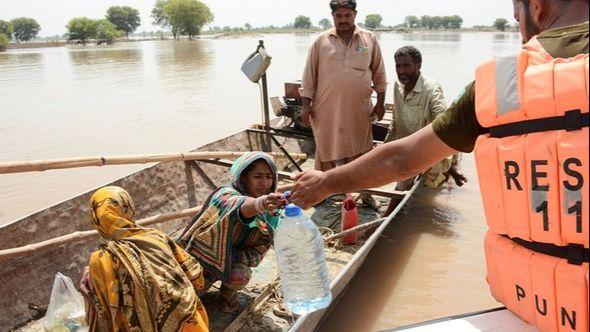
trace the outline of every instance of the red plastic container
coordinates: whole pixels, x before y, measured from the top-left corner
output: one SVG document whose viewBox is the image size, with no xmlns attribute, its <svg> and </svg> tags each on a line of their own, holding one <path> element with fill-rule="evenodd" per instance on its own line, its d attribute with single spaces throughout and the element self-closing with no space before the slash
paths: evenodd
<svg viewBox="0 0 590 332">
<path fill-rule="evenodd" d="M 351 194 L 346 194 L 346 198 L 343 202 L 342 209 L 342 218 L 341 223 L 343 231 L 358 226 L 358 211 L 356 203 Z M 358 233 L 354 232 L 343 237 L 343 243 L 348 244 L 353 244 L 357 243 L 358 239 Z"/>
</svg>

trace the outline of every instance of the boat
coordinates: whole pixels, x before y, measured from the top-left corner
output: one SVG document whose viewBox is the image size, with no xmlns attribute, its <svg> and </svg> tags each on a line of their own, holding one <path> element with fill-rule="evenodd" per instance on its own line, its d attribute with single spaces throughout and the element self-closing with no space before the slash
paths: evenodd
<svg viewBox="0 0 590 332">
<path fill-rule="evenodd" d="M 77 281 L 92 252 L 98 247 L 98 236 L 91 230 L 89 201 L 94 189 L 41 211 L 0 227 L 0 281 L 3 285 L 0 291 L 0 325 L 12 330 L 39 318 L 48 302 L 55 273 L 62 272 Z M 182 161 L 164 161 L 105 185 L 118 185 L 129 191 L 135 201 L 137 218 L 145 225 L 152 225 L 174 236 L 198 210 L 213 189 L 229 182 L 229 168 L 232 160 L 216 157 L 207 152 L 212 158 Z M 240 294 L 241 309 L 238 315 L 224 314 L 216 309 L 215 291 L 203 297 L 211 322 L 212 331 L 264 330 L 275 329 L 298 331 L 309 331 L 317 327 L 329 309 L 299 317 L 280 312 L 280 294 L 278 290 L 276 262 L 271 249 L 260 266 L 254 269 L 253 280 L 245 291 Z M 404 199 L 397 210 L 386 218 L 379 218 L 376 211 L 360 206 L 359 211 L 361 222 L 359 231 L 378 226 L 363 242 L 352 246 L 342 245 L 339 241 L 343 234 L 340 229 L 339 207 L 335 201 L 329 199 L 317 208 L 306 211 L 324 232 L 326 242 L 325 251 L 330 272 L 332 295 L 337 299 L 363 262 L 383 230 L 392 220 L 418 186 L 418 182 L 406 193 L 383 188 L 369 190 L 372 194 L 387 198 L 395 197 Z M 281 170 L 279 174 L 283 188 L 288 187 L 292 171 L 299 169 L 311 169 L 313 165 L 313 141 L 287 129 L 265 131 L 259 127 L 244 130 L 192 151 L 250 151 L 261 150 L 285 155 L 276 159 Z M 20 331 L 33 331 L 41 322 L 34 322 Z M 303 154 L 310 156 L 304 160 L 297 157 Z M 186 158 L 192 154 L 188 153 L 178 158 Z"/>
<path fill-rule="evenodd" d="M 315 144 L 311 132 L 296 128 L 285 116 L 270 120 L 268 104 L 264 104 L 264 123 L 238 132 L 186 153 L 114 157 L 73 158 L 58 160 L 0 164 L 0 173 L 47 170 L 57 168 L 116 165 L 134 163 L 149 164 L 146 168 L 105 185 L 115 185 L 125 188 L 135 201 L 138 224 L 155 227 L 174 237 L 198 211 L 212 190 L 229 182 L 229 168 L 236 157 L 246 151 L 265 151 L 274 154 L 279 170 L 280 188 L 287 190 L 293 183 L 291 176 L 297 172 L 313 168 Z M 37 331 L 42 329 L 42 318 L 49 302 L 51 287 L 56 273 L 60 272 L 77 281 L 91 254 L 97 247 L 99 238 L 90 223 L 89 199 L 96 188 L 0 227 L 0 324 L 3 330 Z M 387 218 L 380 218 L 378 212 L 368 207 L 359 206 L 359 226 L 343 231 L 340 225 L 341 198 L 333 197 L 306 212 L 319 227 L 324 237 L 326 259 L 328 267 L 334 304 L 357 272 L 383 231 L 393 220 L 421 183 L 418 179 L 410 190 L 402 192 L 394 191 L 395 184 L 365 191 L 380 199 L 384 208 L 392 197 L 402 201 Z M 217 290 L 213 289 L 202 298 L 209 315 L 211 331 L 266 331 L 271 330 L 310 331 L 318 328 L 331 307 L 303 316 L 295 316 L 283 308 L 274 253 L 271 249 L 260 266 L 253 270 L 252 282 L 239 294 L 240 308 L 235 314 L 223 314 L 217 307 Z M 353 231 L 365 236 L 356 245 L 344 245 L 340 239 Z M 377 139 L 376 144 L 383 143 Z"/>
</svg>

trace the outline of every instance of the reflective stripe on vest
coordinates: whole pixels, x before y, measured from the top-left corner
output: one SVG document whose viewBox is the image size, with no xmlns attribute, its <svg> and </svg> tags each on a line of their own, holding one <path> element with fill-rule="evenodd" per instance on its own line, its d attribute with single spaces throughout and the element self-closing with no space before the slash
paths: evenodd
<svg viewBox="0 0 590 332">
<path fill-rule="evenodd" d="M 476 164 L 486 217 L 490 229 L 485 243 L 489 283 L 493 296 L 522 318 L 535 325 L 542 331 L 588 331 L 588 257 L 590 220 L 588 199 L 589 147 L 588 111 L 589 107 L 588 54 L 566 59 L 552 59 L 534 37 L 519 53 L 511 57 L 494 58 L 478 67 L 476 75 L 476 112 L 478 121 L 482 126 L 490 129 L 490 133 L 479 137 L 475 149 Z"/>
</svg>

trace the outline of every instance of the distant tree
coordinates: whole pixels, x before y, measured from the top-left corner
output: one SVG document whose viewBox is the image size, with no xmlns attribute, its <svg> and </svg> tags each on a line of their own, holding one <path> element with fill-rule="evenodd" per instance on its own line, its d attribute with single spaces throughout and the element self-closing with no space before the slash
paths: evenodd
<svg viewBox="0 0 590 332">
<path fill-rule="evenodd" d="M 12 19 L 10 23 L 11 23 L 13 27 L 13 37 L 18 41 L 28 41 L 36 37 L 41 29 L 40 25 L 39 25 L 35 19 L 24 17 Z"/>
<path fill-rule="evenodd" d="M 250 30 L 252 29 L 252 25 L 250 23 L 246 23 L 244 26 L 244 27 L 246 30 Z"/>
<path fill-rule="evenodd" d="M 443 27 L 442 21 L 442 17 L 440 16 L 435 16 L 431 18 L 431 23 L 432 29 L 439 29 Z"/>
<path fill-rule="evenodd" d="M 450 17 L 451 21 L 450 22 L 450 29 L 459 29 L 461 28 L 463 23 L 463 19 L 461 16 L 457 15 L 454 15 Z"/>
<path fill-rule="evenodd" d="M 121 37 L 124 32 L 117 29 L 113 23 L 106 19 L 101 19 L 94 22 L 95 26 L 95 31 L 96 35 L 94 37 L 96 40 L 97 45 L 106 44 L 111 44 L 117 38 Z"/>
<path fill-rule="evenodd" d="M 152 16 L 154 23 L 165 28 L 171 28 L 174 38 L 177 39 L 179 35 L 188 35 L 190 40 L 202 31 L 203 26 L 213 21 L 214 16 L 207 5 L 197 0 L 158 0 L 152 10 Z"/>
<path fill-rule="evenodd" d="M 9 40 L 7 36 L 5 34 L 1 33 L 0 34 L 0 52 L 1 52 L 5 51 L 9 42 Z"/>
<path fill-rule="evenodd" d="M 431 17 L 427 15 L 423 15 L 420 19 L 420 26 L 423 28 L 428 29 L 432 29 L 432 19 Z"/>
<path fill-rule="evenodd" d="M 0 20 L 0 33 L 1 33 L 10 40 L 11 38 L 12 40 L 13 27 L 11 23 L 7 21 Z"/>
<path fill-rule="evenodd" d="M 365 20 L 365 24 L 366 28 L 371 29 L 375 29 L 381 26 L 382 19 L 381 15 L 377 14 L 370 14 L 366 16 Z"/>
<path fill-rule="evenodd" d="M 312 23 L 310 18 L 306 16 L 301 15 L 296 17 L 294 23 L 293 22 L 293 27 L 296 29 L 309 29 L 312 27 Z"/>
<path fill-rule="evenodd" d="M 157 0 L 151 12 L 151 16 L 153 20 L 153 24 L 156 25 L 160 26 L 164 28 L 170 28 L 170 23 L 166 14 L 164 10 L 164 5 L 169 1 L 167 0 Z"/>
<path fill-rule="evenodd" d="M 457 15 L 452 15 L 454 16 L 444 16 L 440 18 L 440 24 L 442 28 L 447 29 L 460 29 L 464 20 L 461 17 Z"/>
<path fill-rule="evenodd" d="M 452 19 L 451 16 L 442 16 L 441 19 L 441 27 L 445 29 L 450 29 Z"/>
<path fill-rule="evenodd" d="M 97 31 L 97 21 L 89 18 L 83 17 L 74 18 L 69 21 L 66 27 L 67 31 L 68 41 L 70 41 L 84 45 L 92 39 L 96 37 Z"/>
<path fill-rule="evenodd" d="M 416 28 L 420 26 L 420 20 L 418 17 L 414 16 L 406 16 L 405 21 L 405 26 L 409 28 Z"/>
<path fill-rule="evenodd" d="M 494 21 L 493 25 L 496 29 L 501 31 L 505 31 L 508 26 L 509 21 L 503 18 L 498 18 Z"/>
<path fill-rule="evenodd" d="M 322 18 L 318 23 L 319 26 L 326 30 L 332 28 L 333 26 L 333 25 L 332 21 L 326 18 Z"/>
<path fill-rule="evenodd" d="M 366 28 L 364 23 L 362 22 L 358 22 L 357 25 L 358 27 L 362 28 Z"/>
<path fill-rule="evenodd" d="M 140 14 L 138 10 L 131 7 L 125 6 L 113 6 L 108 8 L 106 18 L 109 21 L 115 26 L 117 30 L 124 32 L 128 39 L 130 33 L 134 32 L 141 24 Z"/>
</svg>

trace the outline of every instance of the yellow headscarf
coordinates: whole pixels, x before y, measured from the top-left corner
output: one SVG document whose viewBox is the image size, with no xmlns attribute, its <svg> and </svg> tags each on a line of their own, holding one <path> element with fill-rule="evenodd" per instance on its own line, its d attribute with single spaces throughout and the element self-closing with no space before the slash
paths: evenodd
<svg viewBox="0 0 590 332">
<path fill-rule="evenodd" d="M 208 322 L 207 315 L 196 293 L 205 286 L 201 266 L 168 236 L 156 230 L 141 227 L 133 222 L 134 214 L 133 201 L 127 192 L 119 187 L 106 187 L 97 191 L 91 198 L 93 225 L 107 242 L 98 250 L 92 254 L 90 261 L 90 274 L 95 300 L 96 314 L 88 319 L 92 331 L 118 331 L 118 330 L 151 332 L 162 331 L 208 331 Z"/>
</svg>

